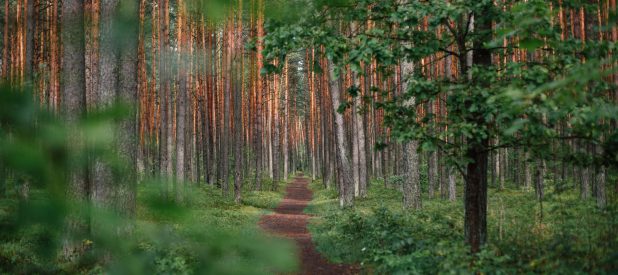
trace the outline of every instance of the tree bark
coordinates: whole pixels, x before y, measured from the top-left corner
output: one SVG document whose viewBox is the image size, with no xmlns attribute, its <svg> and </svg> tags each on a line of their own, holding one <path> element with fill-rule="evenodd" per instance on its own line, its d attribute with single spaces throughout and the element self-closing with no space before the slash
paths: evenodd
<svg viewBox="0 0 618 275">
<path fill-rule="evenodd" d="M 448 182 L 449 190 L 448 195 L 449 201 L 455 201 L 456 199 L 456 182 L 455 171 L 454 173 L 455 168 L 453 167 L 448 167 Z"/>
<path fill-rule="evenodd" d="M 467 166 L 465 178 L 466 182 L 464 199 L 465 211 L 464 231 L 466 243 L 470 245 L 472 254 L 479 252 L 481 247 L 487 240 L 487 172 L 489 141 L 487 137 L 469 137 L 466 143 L 468 148 L 465 154 L 471 161 Z M 481 8 L 482 16 L 473 17 L 475 22 L 474 32 L 478 34 L 473 44 L 478 48 L 473 51 L 473 63 L 481 67 L 487 67 L 491 65 L 491 51 L 483 46 L 491 39 L 492 21 L 491 17 L 482 17 L 487 14 L 493 5 L 491 1 Z M 465 119 L 470 122 L 483 127 L 486 123 L 482 113 L 470 113 Z M 490 83 L 479 83 L 486 86 L 490 85 Z"/>
<path fill-rule="evenodd" d="M 235 162 L 234 167 L 234 200 L 238 205 L 241 201 L 242 169 L 243 128 L 242 122 L 242 114 L 243 84 L 242 72 L 243 74 L 242 53 L 242 4 L 241 0 L 239 0 L 238 17 L 236 22 L 238 30 L 234 37 L 234 66 L 235 70 L 231 70 L 234 76 L 234 138 L 234 158 Z"/>
<path fill-rule="evenodd" d="M 290 117 L 289 112 L 289 81 L 288 60 L 285 60 L 283 77 L 286 85 L 281 87 L 284 91 L 284 95 L 283 110 L 282 109 L 283 117 L 283 140 L 282 144 L 283 162 L 283 177 L 284 181 L 287 181 L 288 177 L 290 157 L 289 139 L 289 133 L 290 129 L 289 124 Z"/>
<path fill-rule="evenodd" d="M 99 70 L 99 85 L 96 98 L 93 106 L 98 110 L 103 110 L 111 107 L 114 103 L 118 86 L 118 61 L 119 55 L 118 51 L 119 47 L 115 38 L 114 27 L 115 12 L 119 2 L 118 0 L 101 0 L 100 30 L 99 47 L 100 51 Z M 112 186 L 113 180 L 112 170 L 110 164 L 100 157 L 96 157 L 93 163 L 92 179 L 93 183 L 92 190 L 92 200 L 95 205 L 101 207 L 106 207 L 110 205 L 114 194 Z M 106 144 L 108 151 L 113 151 L 113 141 Z"/>
<path fill-rule="evenodd" d="M 82 0 L 65 0 L 62 7 L 62 23 L 63 58 L 64 62 L 61 73 L 63 84 L 62 88 L 63 110 L 67 123 L 72 127 L 76 127 L 85 111 L 86 100 L 85 71 L 85 64 L 84 13 L 84 6 Z M 83 161 L 77 159 L 78 151 L 84 146 L 83 138 L 78 129 L 72 129 L 69 133 L 69 142 L 68 147 L 71 152 L 69 159 L 68 191 L 69 196 L 81 203 L 87 202 L 88 198 L 87 166 L 83 165 Z M 62 252 L 64 259 L 73 262 L 81 253 L 81 248 L 76 236 L 86 233 L 88 220 L 84 218 L 84 213 L 72 213 L 76 216 L 71 216 L 67 219 L 68 223 L 63 242 Z"/>
<path fill-rule="evenodd" d="M 336 144 L 338 180 L 340 188 L 340 196 L 339 194 L 340 207 L 349 207 L 353 205 L 354 192 L 352 178 L 351 167 L 346 146 L 347 142 L 346 137 L 347 137 L 343 115 L 337 111 L 340 105 L 340 98 L 341 94 L 340 87 L 340 83 L 335 72 L 335 64 L 330 60 L 328 61 L 329 73 L 329 83 L 332 101 L 332 106 L 334 114 L 335 126 L 336 136 L 335 134 Z"/>
<path fill-rule="evenodd" d="M 362 84 L 358 75 L 353 73 L 354 84 L 360 92 L 355 99 L 354 97 L 354 106 L 353 119 L 355 127 L 355 135 L 351 135 L 355 141 L 354 147 L 354 152 L 357 154 L 354 156 L 355 162 L 355 171 L 358 171 L 358 192 L 357 196 L 363 197 L 367 197 L 367 184 L 368 180 L 367 173 L 367 159 L 365 139 L 366 139 L 365 132 L 365 127 L 361 111 L 362 105 L 362 98 L 363 96 L 361 88 Z"/>
<path fill-rule="evenodd" d="M 403 164 L 405 176 L 402 189 L 403 193 L 403 207 L 405 208 L 422 209 L 421 190 L 419 175 L 420 176 L 420 164 L 418 152 L 418 140 L 412 140 L 403 144 Z M 406 61 L 402 65 L 402 74 L 404 78 L 414 75 L 414 63 Z M 405 104 L 406 107 L 415 108 L 415 98 L 410 98 Z M 406 80 L 402 80 L 402 88 L 403 92 L 408 91 L 408 83 Z"/>
<path fill-rule="evenodd" d="M 222 163 L 222 177 L 223 175 L 222 184 L 223 194 L 228 196 L 229 190 L 229 163 L 230 133 L 232 125 L 230 121 L 231 101 L 230 97 L 232 94 L 232 74 L 231 63 L 232 52 L 231 48 L 233 43 L 232 42 L 233 26 L 227 26 L 228 30 L 224 37 L 225 43 L 225 60 L 223 65 L 225 80 L 225 86 L 223 92 L 224 108 L 224 112 L 223 116 L 224 122 L 221 142 L 222 150 L 222 159 L 220 160 Z"/>
<path fill-rule="evenodd" d="M 33 77 L 35 63 L 33 59 L 34 45 L 34 37 L 35 23 L 36 25 L 35 18 L 35 14 L 36 12 L 34 8 L 35 7 L 34 2 L 36 0 L 25 0 L 29 2 L 27 2 L 27 12 L 26 49 L 25 65 L 26 67 L 25 72 L 26 76 L 30 81 Z"/>
<path fill-rule="evenodd" d="M 122 41 L 116 41 L 116 43 L 121 43 L 120 54 L 119 87 L 116 95 L 119 101 L 129 106 L 130 114 L 121 120 L 117 132 L 116 144 L 120 158 L 125 165 L 125 169 L 124 173 L 116 176 L 115 181 L 117 188 L 115 201 L 117 209 L 127 216 L 134 217 L 136 208 L 137 166 L 137 150 L 139 143 L 137 126 L 138 88 L 138 59 L 137 55 L 138 51 L 139 23 L 136 19 L 139 18 L 139 10 L 137 5 L 131 0 L 120 0 L 123 1 L 132 1 L 131 3 L 125 3 L 121 6 L 124 10 L 120 12 L 121 16 L 125 16 L 123 22 L 130 22 L 123 26 L 123 34 L 126 35 Z"/>
<path fill-rule="evenodd" d="M 254 146 L 256 151 L 255 154 L 255 175 L 254 184 L 255 190 L 261 190 L 261 180 L 263 167 L 262 163 L 263 151 L 262 141 L 263 133 L 262 125 L 263 111 L 264 83 L 264 78 L 261 73 L 263 66 L 263 57 L 262 53 L 263 49 L 264 25 L 263 5 L 262 0 L 257 0 L 257 35 L 256 39 L 257 53 L 256 59 L 257 64 L 256 87 L 256 113 L 254 117 L 255 121 Z"/>
<path fill-rule="evenodd" d="M 178 9 L 179 9 L 177 21 L 178 29 L 178 49 L 178 75 L 179 85 L 177 93 L 176 108 L 176 182 L 175 186 L 176 190 L 176 200 L 180 202 L 184 200 L 185 160 L 185 139 L 186 125 L 185 121 L 186 115 L 186 108 L 187 102 L 186 98 L 187 90 L 187 74 L 185 58 L 186 51 L 185 46 L 184 35 L 184 10 L 183 1 L 181 0 L 178 3 Z"/>
<path fill-rule="evenodd" d="M 4 18 L 3 43 L 2 66 L 1 79 L 7 79 L 9 75 L 8 73 L 10 61 L 9 63 L 9 54 L 10 56 L 9 47 L 9 37 L 10 11 L 10 7 L 9 5 L 10 1 L 6 0 L 4 7 Z"/>
<path fill-rule="evenodd" d="M 603 165 L 595 168 L 595 195 L 598 208 L 604 209 L 607 205 L 606 190 L 606 169 Z M 603 154 L 603 150 L 600 145 L 595 145 L 596 149 L 596 153 L 600 155 Z"/>
<path fill-rule="evenodd" d="M 168 168 L 171 164 L 171 159 L 169 158 L 168 145 L 168 139 L 172 138 L 168 134 L 169 120 L 172 119 L 168 116 L 170 87 L 168 56 L 169 48 L 169 33 L 168 28 L 169 8 L 169 0 L 159 0 L 158 4 L 159 8 L 158 21 L 159 29 L 159 69 L 159 102 L 160 106 L 159 110 L 160 114 L 159 133 L 159 167 L 160 175 L 165 182 L 165 185 L 163 191 L 165 196 L 169 196 L 169 185 L 167 181 L 170 175 Z"/>
<path fill-rule="evenodd" d="M 85 89 L 85 52 L 84 25 L 83 21 L 84 17 L 84 8 L 83 1 L 79 0 L 64 0 L 62 7 L 62 11 L 63 15 L 62 20 L 63 60 L 62 74 L 63 84 L 62 88 L 63 110 L 68 123 L 75 127 L 80 118 L 85 113 L 86 98 Z M 70 174 L 70 192 L 76 198 L 82 200 L 87 199 L 88 191 L 88 186 L 86 180 L 86 167 L 79 167 L 80 163 L 77 159 L 71 166 L 74 168 Z M 71 136 L 69 137 L 71 148 L 80 147 L 82 138 L 77 130 L 70 131 Z"/>
</svg>

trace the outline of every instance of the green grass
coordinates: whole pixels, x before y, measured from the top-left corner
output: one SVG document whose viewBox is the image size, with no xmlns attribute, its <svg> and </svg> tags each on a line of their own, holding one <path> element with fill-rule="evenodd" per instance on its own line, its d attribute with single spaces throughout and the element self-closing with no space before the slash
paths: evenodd
<svg viewBox="0 0 618 275">
<path fill-rule="evenodd" d="M 618 240 L 615 229 L 618 224 L 618 209 L 614 203 L 604 211 L 596 209 L 593 201 L 582 201 L 575 192 L 557 192 L 549 187 L 543 206 L 543 216 L 533 192 L 516 189 L 490 189 L 488 196 L 488 229 L 489 241 L 482 253 L 472 259 L 463 243 L 463 205 L 461 187 L 456 202 L 423 197 L 423 209 L 416 211 L 402 209 L 400 192 L 394 188 L 385 188 L 382 182 L 374 181 L 370 184 L 367 198 L 356 199 L 353 209 L 339 210 L 336 190 L 325 190 L 318 180 L 310 184 L 315 196 L 306 211 L 314 215 L 309 227 L 318 250 L 332 261 L 358 263 L 378 273 L 529 273 L 612 273 L 618 271 Z"/>
</svg>

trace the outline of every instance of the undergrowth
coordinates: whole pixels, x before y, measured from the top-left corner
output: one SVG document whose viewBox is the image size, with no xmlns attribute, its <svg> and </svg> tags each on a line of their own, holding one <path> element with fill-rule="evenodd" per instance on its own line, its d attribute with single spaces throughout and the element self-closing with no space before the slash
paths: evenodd
<svg viewBox="0 0 618 275">
<path fill-rule="evenodd" d="M 230 196 L 223 196 L 220 188 L 212 186 L 192 187 L 187 193 L 186 200 L 180 204 L 164 198 L 154 182 L 147 182 L 139 186 L 136 219 L 128 222 L 133 229 L 132 234 L 120 236 L 114 233 L 95 239 L 89 237 L 82 240 L 88 247 L 78 262 L 64 262 L 55 251 L 61 245 L 62 235 L 55 231 L 62 232 L 62 224 L 58 224 L 60 230 L 50 230 L 50 226 L 21 226 L 19 222 L 20 201 L 11 198 L 0 199 L 0 219 L 2 230 L 0 234 L 0 273 L 37 273 L 41 274 L 62 273 L 101 274 L 105 273 L 126 274 L 269 274 L 275 272 L 290 272 L 295 270 L 297 265 L 292 244 L 288 241 L 269 236 L 257 227 L 260 216 L 269 213 L 283 198 L 284 184 L 276 191 L 253 191 L 251 186 L 244 187 L 242 204 L 235 204 Z M 45 201 L 45 194 L 34 190 L 30 202 Z M 124 222 L 103 218 L 104 215 L 93 215 L 112 227 Z M 264 189 L 270 190 L 266 179 Z"/>
<path fill-rule="evenodd" d="M 614 204 L 602 211 L 597 209 L 592 201 L 584 202 L 574 193 L 566 192 L 556 193 L 549 190 L 543 205 L 543 216 L 533 193 L 520 190 L 490 190 L 488 197 L 488 243 L 481 252 L 473 256 L 464 244 L 463 227 L 463 204 L 460 193 L 456 202 L 423 197 L 423 209 L 417 211 L 401 209 L 401 194 L 397 189 L 387 188 L 380 182 L 372 182 L 367 198 L 356 199 L 354 208 L 342 210 L 338 208 L 336 191 L 324 189 L 319 182 L 313 182 L 314 198 L 307 211 L 316 215 L 309 227 L 319 251 L 335 262 L 358 263 L 370 272 L 381 274 L 432 274 L 436 273 L 463 274 L 504 274 L 527 273 L 576 274 L 610 274 L 618 272 L 618 236 L 615 229 L 618 224 L 618 210 Z"/>
</svg>

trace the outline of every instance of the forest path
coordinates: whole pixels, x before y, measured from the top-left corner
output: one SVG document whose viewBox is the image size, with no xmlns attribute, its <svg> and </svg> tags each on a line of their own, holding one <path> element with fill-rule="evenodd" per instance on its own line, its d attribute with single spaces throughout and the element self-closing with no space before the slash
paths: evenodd
<svg viewBox="0 0 618 275">
<path fill-rule="evenodd" d="M 289 238 L 294 240 L 299 250 L 299 254 L 301 266 L 299 274 L 356 274 L 360 273 L 358 269 L 352 266 L 341 264 L 332 264 L 318 253 L 312 241 L 311 235 L 307 228 L 307 224 L 310 216 L 302 212 L 312 199 L 312 193 L 308 188 L 309 180 L 301 175 L 294 178 L 286 189 L 286 195 L 280 204 L 274 210 L 276 213 L 262 216 L 259 222 L 259 226 L 263 229 L 278 236 Z"/>
</svg>

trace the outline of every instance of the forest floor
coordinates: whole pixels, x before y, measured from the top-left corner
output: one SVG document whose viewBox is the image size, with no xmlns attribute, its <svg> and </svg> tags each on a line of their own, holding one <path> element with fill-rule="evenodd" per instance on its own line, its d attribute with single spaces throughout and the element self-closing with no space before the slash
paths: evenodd
<svg viewBox="0 0 618 275">
<path fill-rule="evenodd" d="M 357 267 L 343 264 L 335 264 L 331 263 L 318 253 L 313 243 L 311 235 L 307 228 L 308 221 L 311 216 L 304 213 L 304 210 L 312 199 L 312 192 L 308 189 L 309 179 L 298 176 L 287 186 L 285 197 L 275 209 L 273 214 L 262 216 L 259 222 L 259 226 L 266 231 L 276 235 L 294 240 L 297 245 L 300 265 L 301 267 L 300 274 L 356 274 L 360 273 Z"/>
</svg>

